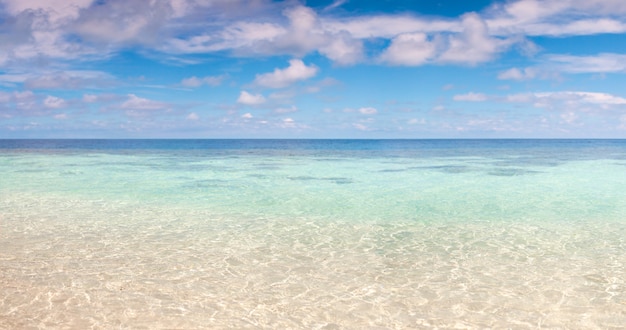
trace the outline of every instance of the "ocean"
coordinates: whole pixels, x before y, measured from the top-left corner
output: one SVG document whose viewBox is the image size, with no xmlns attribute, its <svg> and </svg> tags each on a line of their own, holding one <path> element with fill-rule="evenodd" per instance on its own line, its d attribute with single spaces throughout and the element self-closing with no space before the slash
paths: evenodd
<svg viewBox="0 0 626 330">
<path fill-rule="evenodd" d="M 626 140 L 508 140 L 0 140 L 0 329 L 43 328 L 316 329 L 501 328 L 619 329 L 626 325 Z"/>
</svg>

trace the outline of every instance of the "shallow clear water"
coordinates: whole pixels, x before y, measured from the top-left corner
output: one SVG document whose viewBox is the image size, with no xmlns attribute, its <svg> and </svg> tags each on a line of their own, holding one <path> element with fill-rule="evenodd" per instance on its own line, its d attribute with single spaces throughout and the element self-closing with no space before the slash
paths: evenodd
<svg viewBox="0 0 626 330">
<path fill-rule="evenodd" d="M 0 287 L 0 328 L 355 328 L 426 328 L 477 327 L 620 328 L 626 323 L 626 140 L 422 140 L 376 141 L 342 140 L 0 140 Z"/>
</svg>

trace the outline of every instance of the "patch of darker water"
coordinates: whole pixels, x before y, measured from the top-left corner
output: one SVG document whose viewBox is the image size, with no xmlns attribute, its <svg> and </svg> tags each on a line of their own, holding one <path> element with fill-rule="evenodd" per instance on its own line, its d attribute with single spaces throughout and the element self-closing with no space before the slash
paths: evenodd
<svg viewBox="0 0 626 330">
<path fill-rule="evenodd" d="M 271 177 L 268 175 L 258 173 L 254 173 L 252 174 L 247 174 L 246 176 L 251 178 L 260 179 L 267 179 Z"/>
<path fill-rule="evenodd" d="M 17 173 L 42 173 L 50 171 L 46 168 L 17 168 L 13 170 L 12 171 L 12 172 Z"/>
<path fill-rule="evenodd" d="M 253 165 L 255 169 L 260 170 L 278 170 L 284 168 L 281 165 L 273 163 L 258 163 Z"/>
<path fill-rule="evenodd" d="M 219 179 L 206 179 L 202 180 L 195 180 L 188 182 L 184 183 L 181 188 L 195 189 L 199 189 L 219 187 L 226 187 L 231 185 L 231 182 L 227 180 Z"/>
<path fill-rule="evenodd" d="M 507 177 L 524 175 L 542 173 L 541 171 L 529 170 L 522 169 L 518 168 L 499 168 L 491 170 L 486 173 L 491 176 L 496 176 Z"/>
<path fill-rule="evenodd" d="M 433 170 L 445 173 L 449 173 L 453 174 L 460 173 L 464 173 L 476 171 L 476 168 L 470 166 L 464 165 L 436 165 L 434 166 L 423 166 L 411 167 L 408 169 L 417 170 Z"/>
<path fill-rule="evenodd" d="M 562 165 L 566 163 L 566 161 L 553 158 L 546 158 L 524 157 L 519 157 L 513 158 L 500 159 L 492 161 L 488 163 L 498 166 L 502 166 L 531 167 L 556 167 Z"/>
<path fill-rule="evenodd" d="M 405 168 L 403 169 L 386 169 L 380 170 L 377 172 L 384 173 L 390 173 L 405 172 L 409 170 Z"/>
<path fill-rule="evenodd" d="M 355 182 L 351 179 L 346 177 L 324 177 L 302 176 L 297 176 L 295 177 L 288 177 L 288 179 L 296 181 L 325 181 L 332 182 L 336 184 L 350 184 Z"/>
</svg>

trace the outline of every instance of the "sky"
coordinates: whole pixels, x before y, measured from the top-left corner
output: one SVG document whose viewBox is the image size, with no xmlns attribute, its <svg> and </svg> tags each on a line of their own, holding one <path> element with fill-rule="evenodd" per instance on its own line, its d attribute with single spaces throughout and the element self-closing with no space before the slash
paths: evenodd
<svg viewBox="0 0 626 330">
<path fill-rule="evenodd" d="M 0 138 L 626 138 L 626 1 L 622 0 L 319 0 L 315 1 L 225 0 L 0 0 Z"/>
</svg>

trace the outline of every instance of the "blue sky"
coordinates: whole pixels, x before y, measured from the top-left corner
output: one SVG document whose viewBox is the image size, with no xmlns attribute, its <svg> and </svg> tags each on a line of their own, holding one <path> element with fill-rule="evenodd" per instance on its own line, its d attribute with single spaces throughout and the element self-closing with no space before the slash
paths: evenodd
<svg viewBox="0 0 626 330">
<path fill-rule="evenodd" d="M 357 1 L 181 0 L 0 0 L 0 138 L 505 138 L 626 138 L 626 0 L 513 0 L 509 1 L 405 0 Z"/>
</svg>

